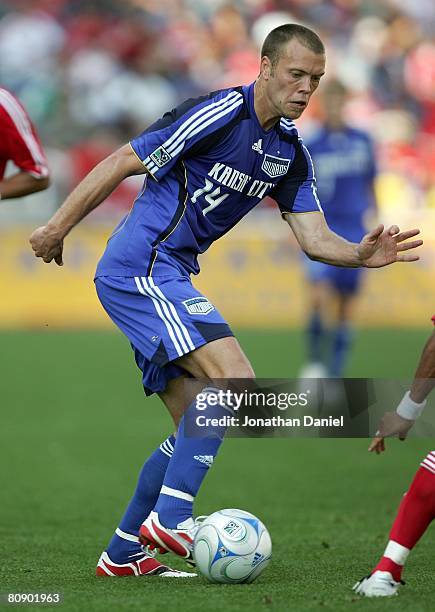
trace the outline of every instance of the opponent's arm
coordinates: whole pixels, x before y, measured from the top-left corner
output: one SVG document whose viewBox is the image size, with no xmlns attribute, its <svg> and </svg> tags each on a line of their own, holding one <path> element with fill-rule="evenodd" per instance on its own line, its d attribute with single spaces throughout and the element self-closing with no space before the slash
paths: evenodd
<svg viewBox="0 0 435 612">
<path fill-rule="evenodd" d="M 19 172 L 0 181 L 0 199 L 3 200 L 20 197 L 44 190 L 49 186 L 50 180 L 48 176 L 37 178 L 26 172 Z"/>
<path fill-rule="evenodd" d="M 94 209 L 128 176 L 145 173 L 146 169 L 133 151 L 129 143 L 120 148 L 97 165 L 76 187 L 46 225 L 36 229 L 29 238 L 36 257 L 41 257 L 45 263 L 49 263 L 54 259 L 58 265 L 63 265 L 62 259 L 63 241 L 69 232 L 88 214 Z"/>
<path fill-rule="evenodd" d="M 312 259 L 335 265 L 347 267 L 382 267 L 397 262 L 409 262 L 419 260 L 418 255 L 401 253 L 419 247 L 423 242 L 419 240 L 403 242 L 421 232 L 417 229 L 409 230 L 401 233 L 398 227 L 394 225 L 385 230 L 382 224 L 364 236 L 359 244 L 349 242 L 331 231 L 326 222 L 322 212 L 309 212 L 307 213 L 285 213 L 284 216 L 304 252 Z"/>
<path fill-rule="evenodd" d="M 369 447 L 369 451 L 374 451 L 378 454 L 385 450 L 385 437 L 394 436 L 398 435 L 399 439 L 404 440 L 415 421 L 424 409 L 426 402 L 426 398 L 435 386 L 435 330 L 426 343 L 421 356 L 410 390 L 406 393 L 395 412 L 386 412 L 381 421 L 379 428 L 379 434 L 374 438 Z"/>
</svg>

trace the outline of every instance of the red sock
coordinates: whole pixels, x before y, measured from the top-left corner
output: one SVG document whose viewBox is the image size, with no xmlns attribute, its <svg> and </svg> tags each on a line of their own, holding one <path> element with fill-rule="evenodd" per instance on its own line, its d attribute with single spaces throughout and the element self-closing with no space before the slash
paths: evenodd
<svg viewBox="0 0 435 612">
<path fill-rule="evenodd" d="M 373 571 L 377 570 L 390 572 L 395 580 L 400 581 L 401 573 L 408 551 L 412 549 L 426 530 L 428 526 L 435 517 L 435 452 L 431 452 L 423 461 L 413 480 L 409 489 L 403 498 L 390 533 L 390 541 L 384 554 L 380 561 Z"/>
</svg>

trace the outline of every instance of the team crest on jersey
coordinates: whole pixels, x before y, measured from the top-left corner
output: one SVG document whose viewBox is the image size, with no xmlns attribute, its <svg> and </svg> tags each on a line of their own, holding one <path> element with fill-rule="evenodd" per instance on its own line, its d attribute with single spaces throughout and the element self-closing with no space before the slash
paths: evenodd
<svg viewBox="0 0 435 612">
<path fill-rule="evenodd" d="M 189 314 L 196 315 L 206 315 L 210 313 L 210 312 L 214 310 L 214 306 L 204 297 L 198 297 L 192 298 L 187 300 L 183 302 Z"/>
<path fill-rule="evenodd" d="M 153 153 L 151 153 L 150 157 L 155 163 L 158 167 L 162 167 L 169 162 L 172 158 L 171 156 L 166 150 L 163 146 L 158 147 Z"/>
<path fill-rule="evenodd" d="M 266 154 L 263 161 L 261 168 L 269 177 L 274 178 L 285 175 L 287 173 L 290 163 L 291 159 L 284 159 L 267 154 Z"/>
</svg>

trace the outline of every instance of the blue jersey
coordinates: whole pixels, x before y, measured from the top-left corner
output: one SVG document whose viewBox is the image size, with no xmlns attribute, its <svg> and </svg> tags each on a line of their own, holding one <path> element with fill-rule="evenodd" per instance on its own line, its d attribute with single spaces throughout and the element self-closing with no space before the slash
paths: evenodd
<svg viewBox="0 0 435 612">
<path fill-rule="evenodd" d="M 272 128 L 266 131 L 260 124 L 254 111 L 254 84 L 217 91 L 197 99 L 189 100 L 165 115 L 129 144 L 148 172 L 143 187 L 130 212 L 121 222 L 110 237 L 104 254 L 98 265 L 96 276 L 161 276 L 174 274 L 174 268 L 184 275 L 199 273 L 197 257 L 228 231 L 267 195 L 275 199 L 282 212 L 300 213 L 321 210 L 317 195 L 312 161 L 292 121 L 283 118 Z"/>
<path fill-rule="evenodd" d="M 319 195 L 327 222 L 331 229 L 350 240 L 359 241 L 365 232 L 363 218 L 365 211 L 374 204 L 372 188 L 376 172 L 375 158 L 372 143 L 368 135 L 351 127 L 346 127 L 336 132 L 323 127 L 308 144 L 312 156 L 318 182 Z"/>
</svg>

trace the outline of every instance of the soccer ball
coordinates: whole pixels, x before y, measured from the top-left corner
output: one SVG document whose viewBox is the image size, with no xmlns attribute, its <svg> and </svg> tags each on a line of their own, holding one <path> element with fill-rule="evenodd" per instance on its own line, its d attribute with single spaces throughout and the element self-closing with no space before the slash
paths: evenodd
<svg viewBox="0 0 435 612">
<path fill-rule="evenodd" d="M 193 551 L 196 564 L 201 573 L 212 582 L 232 584 L 253 582 L 263 571 L 269 563 L 271 557 L 272 545 L 270 536 L 265 526 L 258 518 L 246 511 L 235 509 L 223 509 L 212 514 L 203 522 L 197 532 L 194 540 Z"/>
</svg>

